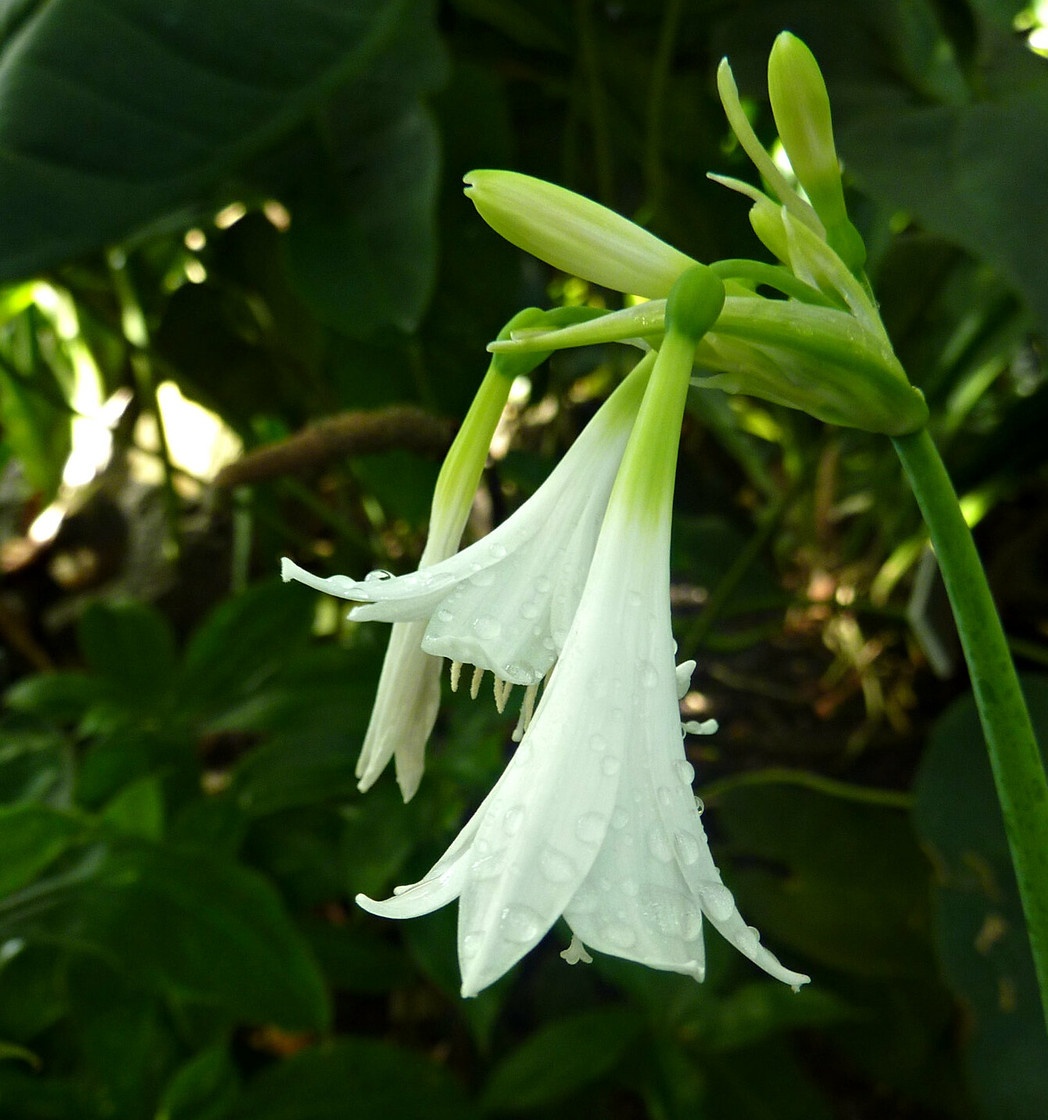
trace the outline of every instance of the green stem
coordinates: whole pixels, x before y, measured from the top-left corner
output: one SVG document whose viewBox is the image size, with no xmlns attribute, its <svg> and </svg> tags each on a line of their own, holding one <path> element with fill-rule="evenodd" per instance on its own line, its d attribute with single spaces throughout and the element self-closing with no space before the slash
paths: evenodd
<svg viewBox="0 0 1048 1120">
<path fill-rule="evenodd" d="M 1045 1018 L 1048 1023 L 1048 783 L 1032 726 L 1006 640 L 975 546 L 944 464 L 927 429 L 892 439 L 927 525 L 950 600 L 970 674 L 976 703 L 979 711 L 1027 923 Z"/>
</svg>

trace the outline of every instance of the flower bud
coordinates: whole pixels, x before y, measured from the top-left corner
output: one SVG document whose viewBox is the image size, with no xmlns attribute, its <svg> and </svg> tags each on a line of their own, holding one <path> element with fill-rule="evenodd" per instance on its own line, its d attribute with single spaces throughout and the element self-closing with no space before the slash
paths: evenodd
<svg viewBox="0 0 1048 1120">
<path fill-rule="evenodd" d="M 653 298 L 666 297 L 678 276 L 697 262 L 612 210 L 564 188 L 517 172 L 478 169 L 465 176 L 466 192 L 484 220 L 500 235 L 520 248 L 564 272 L 617 291 Z"/>
<path fill-rule="evenodd" d="M 865 261 L 865 247 L 859 234 L 848 218 L 843 192 L 839 165 L 834 143 L 829 98 L 820 69 L 809 48 L 799 39 L 787 31 L 777 37 L 770 54 L 768 68 L 769 96 L 780 138 L 794 171 L 825 228 L 827 241 L 852 271 L 860 269 Z"/>
</svg>

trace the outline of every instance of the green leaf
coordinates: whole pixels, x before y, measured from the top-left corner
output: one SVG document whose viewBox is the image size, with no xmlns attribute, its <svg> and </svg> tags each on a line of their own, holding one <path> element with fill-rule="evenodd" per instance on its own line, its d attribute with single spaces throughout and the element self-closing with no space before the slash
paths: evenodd
<svg viewBox="0 0 1048 1120">
<path fill-rule="evenodd" d="M 287 196 L 295 218 L 284 241 L 291 281 L 318 318 L 353 338 L 365 338 L 390 325 L 406 333 L 415 329 L 430 297 L 436 263 L 435 209 L 440 146 L 434 123 L 418 103 L 416 94 L 434 88 L 443 78 L 443 56 L 439 40 L 425 17 L 402 22 L 399 35 L 377 62 L 348 92 L 333 99 L 324 116 L 324 163 L 304 179 L 303 192 Z"/>
<path fill-rule="evenodd" d="M 217 193 L 231 172 L 305 119 L 320 101 L 370 67 L 402 23 L 426 18 L 407 0 L 280 0 L 260 6 L 252 0 L 230 0 L 217 7 L 206 0 L 181 0 L 174 6 L 143 3 L 138 0 L 53 0 L 23 7 L 21 21 L 10 29 L 0 60 L 0 210 L 20 216 L 0 230 L 0 280 L 29 275 L 116 240 Z"/>
<path fill-rule="evenodd" d="M 549 1104 L 608 1074 L 639 1035 L 643 1025 L 636 1013 L 624 1008 L 608 1008 L 575 1014 L 541 1028 L 495 1068 L 485 1089 L 482 1100 L 485 1109 L 501 1111 L 523 1111 Z"/>
<path fill-rule="evenodd" d="M 92 705 L 106 697 L 104 686 L 96 676 L 78 671 L 59 671 L 35 674 L 19 681 L 9 689 L 5 696 L 6 704 L 14 710 L 32 714 L 56 723 L 77 722 Z"/>
<path fill-rule="evenodd" d="M 220 1007 L 239 1020 L 276 1023 L 291 1029 L 321 1029 L 327 1022 L 328 1010 L 323 982 L 312 956 L 269 885 L 256 874 L 217 856 L 202 860 L 201 854 L 123 840 L 88 850 L 80 864 L 62 876 L 42 881 L 0 904 L 0 937 L 56 943 L 98 954 L 142 983 L 178 999 Z"/>
<path fill-rule="evenodd" d="M 935 931 L 946 979 L 968 1008 L 967 1055 L 971 1082 L 987 1120 L 1048 1114 L 1048 1053 L 1036 979 L 1022 909 L 978 715 L 973 700 L 967 696 L 950 707 L 935 723 L 917 778 L 914 821 L 923 841 L 935 855 L 936 877 Z M 1048 678 L 1027 676 L 1022 685 L 1041 747 L 1048 742 Z"/>
<path fill-rule="evenodd" d="M 202 1051 L 180 1068 L 165 1088 L 155 1115 L 155 1120 L 223 1120 L 228 1114 L 238 1093 L 238 1081 L 235 1069 L 225 1046 L 217 1046 Z"/>
<path fill-rule="evenodd" d="M 101 815 L 105 821 L 122 831 L 150 840 L 159 840 L 163 833 L 164 817 L 164 798 L 160 780 L 154 776 L 149 776 L 130 783 L 122 788 L 103 809 Z"/>
<path fill-rule="evenodd" d="M 906 816 L 898 810 L 848 802 L 808 789 L 771 784 L 739 786 L 717 798 L 715 824 L 723 828 L 729 840 L 718 855 L 727 885 L 738 895 L 740 908 L 784 962 L 791 963 L 786 946 L 792 946 L 818 962 L 860 976 L 898 976 L 926 974 L 932 966 L 928 932 L 928 867 Z"/>
<path fill-rule="evenodd" d="M 312 620 L 310 598 L 293 593 L 278 580 L 260 584 L 220 604 L 193 636 L 188 645 L 176 688 L 181 710 L 212 718 L 254 696 L 287 662 L 299 646 L 304 646 L 309 636 Z"/>
<path fill-rule="evenodd" d="M 0 892 L 0 896 L 5 896 L 25 886 L 67 849 L 84 827 L 76 818 L 41 805 L 22 804 L 0 809 Z"/>
<path fill-rule="evenodd" d="M 135 710 L 144 709 L 153 712 L 170 688 L 176 662 L 175 640 L 170 624 L 158 611 L 141 603 L 131 602 L 112 604 L 94 602 L 89 605 L 81 617 L 78 630 L 79 642 L 89 668 L 104 679 L 116 700 Z"/>
<path fill-rule="evenodd" d="M 461 1086 L 446 1070 L 412 1052 L 362 1038 L 349 1038 L 306 1050 L 260 1074 L 247 1086 L 229 1120 L 344 1120 L 349 1115 L 387 1120 L 473 1120 L 478 1115 L 468 1102 Z"/>
</svg>

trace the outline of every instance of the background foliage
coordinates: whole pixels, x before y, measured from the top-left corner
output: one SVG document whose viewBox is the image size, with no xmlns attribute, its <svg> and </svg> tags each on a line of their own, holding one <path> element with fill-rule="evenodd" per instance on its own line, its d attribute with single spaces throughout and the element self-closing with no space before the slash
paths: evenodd
<svg viewBox="0 0 1048 1120">
<path fill-rule="evenodd" d="M 484 371 L 484 345 L 520 305 L 612 299 L 522 258 L 486 229 L 460 194 L 460 175 L 474 166 L 506 166 L 563 182 L 631 215 L 699 259 L 758 254 L 741 201 L 704 179 L 707 170 L 747 175 L 714 97 L 715 62 L 728 53 L 760 134 L 770 140 L 762 70 L 774 34 L 789 27 L 812 46 L 829 80 L 854 213 L 871 248 L 871 271 L 898 354 L 932 405 L 934 430 L 973 521 L 1039 724 L 1048 727 L 1048 604 L 1045 593 L 1048 279 L 1048 80 L 1037 13 L 1009 0 L 897 0 L 863 7 L 818 0 L 454 0 L 439 6 L 413 0 L 2 0 L 0 11 L 0 681 L 0 1113 L 28 1120 L 534 1116 L 693 1118 L 1028 1118 L 1048 1113 L 1045 1041 L 1020 912 L 976 721 L 916 512 L 887 442 L 746 400 L 694 393 L 682 441 L 673 571 L 681 656 L 700 660 L 689 713 L 719 719 L 720 735 L 688 742 L 723 875 L 770 946 L 815 982 L 795 997 L 710 938 L 706 984 L 608 959 L 568 970 L 558 931 L 501 983 L 469 1003 L 458 1000 L 453 911 L 403 924 L 372 920 L 350 902 L 420 874 L 491 785 L 505 759 L 512 716 L 449 696 L 420 795 L 405 808 L 388 778 L 362 797 L 352 777 L 385 637 L 273 578 L 281 552 L 328 571 L 409 570 L 419 556 L 438 455 Z M 611 349 L 562 355 L 521 389 L 509 449 L 490 465 L 475 518 L 482 529 L 535 488 L 626 360 Z M 217 416 L 247 454 L 222 472 L 191 458 L 207 434 L 200 412 L 186 437 L 172 388 Z"/>
</svg>

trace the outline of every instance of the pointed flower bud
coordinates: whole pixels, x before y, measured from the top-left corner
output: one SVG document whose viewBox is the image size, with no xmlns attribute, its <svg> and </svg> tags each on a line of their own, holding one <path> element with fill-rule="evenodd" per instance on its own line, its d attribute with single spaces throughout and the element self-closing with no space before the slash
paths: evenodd
<svg viewBox="0 0 1048 1120">
<path fill-rule="evenodd" d="M 779 135 L 792 167 L 826 230 L 826 240 L 853 272 L 859 270 L 865 262 L 865 250 L 861 237 L 848 218 L 833 135 L 829 97 L 819 66 L 808 47 L 794 35 L 783 31 L 776 39 L 769 58 L 768 71 L 769 96 Z"/>
<path fill-rule="evenodd" d="M 569 190 L 526 175 L 508 171 L 476 170 L 465 176 L 466 192 L 484 220 L 499 234 L 518 247 L 562 271 L 617 291 L 653 298 L 666 297 L 678 276 L 696 262 L 614 211 Z"/>
</svg>

